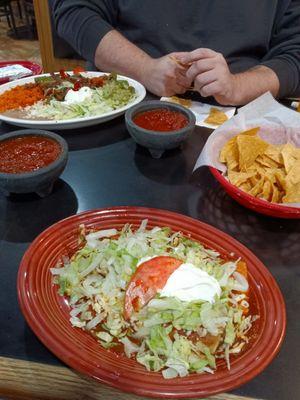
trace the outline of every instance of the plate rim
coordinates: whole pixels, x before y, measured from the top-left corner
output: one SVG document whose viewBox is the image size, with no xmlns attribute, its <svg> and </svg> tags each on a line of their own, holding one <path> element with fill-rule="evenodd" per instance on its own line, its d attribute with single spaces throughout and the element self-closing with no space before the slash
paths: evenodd
<svg viewBox="0 0 300 400">
<path fill-rule="evenodd" d="M 154 208 L 129 206 L 116 206 L 112 207 L 107 207 L 90 210 L 71 216 L 57 222 L 46 229 L 35 239 L 26 251 L 20 264 L 17 281 L 18 300 L 23 314 L 28 324 L 43 344 L 59 358 L 72 368 L 101 382 L 109 385 L 126 392 L 133 393 L 150 397 L 177 398 L 190 398 L 206 396 L 234 389 L 244 384 L 263 371 L 278 353 L 282 345 L 286 331 L 286 311 L 284 299 L 276 280 L 264 264 L 257 258 L 255 254 L 237 240 L 226 233 L 216 228 L 201 221 L 185 215 L 167 210 Z M 50 347 L 46 337 L 40 334 L 37 322 L 34 320 L 32 310 L 27 309 L 26 301 L 30 302 L 28 298 L 23 281 L 25 282 L 27 257 L 30 259 L 32 250 L 35 246 L 55 229 L 74 221 L 81 223 L 86 217 L 109 215 L 113 213 L 115 217 L 117 212 L 123 216 L 127 214 L 130 219 L 130 212 L 134 213 L 145 212 L 149 213 L 149 220 L 156 212 L 156 216 L 161 213 L 167 214 L 167 217 L 178 217 L 186 223 L 191 222 L 202 227 L 207 229 L 230 242 L 240 250 L 256 264 L 256 268 L 262 268 L 264 273 L 264 278 L 270 280 L 273 286 L 272 291 L 274 310 L 279 307 L 281 324 L 278 324 L 278 331 L 276 337 L 276 345 L 272 347 L 268 354 L 259 365 L 247 372 L 247 378 L 238 377 L 233 384 L 227 381 L 221 387 L 207 391 L 187 392 L 169 391 L 168 393 L 159 391 L 129 387 L 123 387 L 115 381 L 92 375 L 74 361 L 70 361 L 67 354 L 59 354 Z M 231 381 L 229 372 L 227 380 Z M 70 325 L 71 330 L 75 328 Z M 195 377 L 199 377 L 196 375 L 189 375 Z"/>
</svg>

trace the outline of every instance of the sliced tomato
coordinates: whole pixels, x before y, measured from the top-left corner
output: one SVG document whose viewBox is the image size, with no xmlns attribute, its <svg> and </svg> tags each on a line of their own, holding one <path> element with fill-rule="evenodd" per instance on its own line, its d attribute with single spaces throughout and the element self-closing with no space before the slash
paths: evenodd
<svg viewBox="0 0 300 400">
<path fill-rule="evenodd" d="M 169 277 L 182 263 L 182 261 L 173 257 L 165 256 L 157 256 L 141 264 L 137 269 L 135 273 L 132 277 L 127 287 L 125 295 L 124 313 L 124 317 L 127 321 L 134 311 L 139 311 L 144 306 L 157 294 L 158 290 L 163 289 Z"/>
</svg>

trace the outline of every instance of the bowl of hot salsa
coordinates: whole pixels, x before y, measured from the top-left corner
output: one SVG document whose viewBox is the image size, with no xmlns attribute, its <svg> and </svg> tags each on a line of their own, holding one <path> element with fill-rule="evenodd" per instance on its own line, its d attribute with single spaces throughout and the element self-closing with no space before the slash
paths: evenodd
<svg viewBox="0 0 300 400">
<path fill-rule="evenodd" d="M 54 183 L 63 171 L 66 165 L 68 156 L 68 146 L 65 140 L 57 134 L 48 131 L 27 129 L 13 132 L 6 134 L 0 136 L 0 191 L 5 195 L 12 193 L 29 193 L 34 192 L 43 197 L 51 193 Z"/>
<path fill-rule="evenodd" d="M 194 114 L 188 109 L 178 104 L 161 101 L 149 101 L 143 102 L 127 110 L 125 117 L 126 126 L 133 139 L 140 145 L 148 148 L 153 158 L 160 158 L 165 150 L 178 147 L 189 135 L 194 129 L 196 120 Z"/>
</svg>

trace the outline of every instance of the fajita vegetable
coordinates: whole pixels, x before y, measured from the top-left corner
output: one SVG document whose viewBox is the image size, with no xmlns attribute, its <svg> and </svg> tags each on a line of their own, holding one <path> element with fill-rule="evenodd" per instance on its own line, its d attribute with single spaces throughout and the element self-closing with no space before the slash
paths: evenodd
<svg viewBox="0 0 300 400">
<path fill-rule="evenodd" d="M 154 227 L 149 230 L 145 219 L 137 230 L 126 224 L 121 230 L 110 229 L 85 233 L 85 227 L 81 227 L 80 236 L 83 245 L 70 260 L 66 259 L 51 271 L 54 276 L 54 281 L 59 287 L 59 294 L 69 296 L 70 312 L 70 320 L 73 326 L 88 331 L 98 340 L 100 345 L 112 351 L 121 351 L 128 357 L 134 359 L 151 371 L 161 371 L 165 378 L 183 377 L 192 372 L 201 373 L 212 373 L 217 367 L 218 359 L 224 359 L 230 369 L 230 359 L 242 352 L 250 338 L 252 323 L 259 317 L 251 314 L 251 294 L 248 283 L 247 265 L 241 260 L 223 259 L 219 253 L 202 245 L 178 232 L 173 232 L 167 227 Z"/>
</svg>

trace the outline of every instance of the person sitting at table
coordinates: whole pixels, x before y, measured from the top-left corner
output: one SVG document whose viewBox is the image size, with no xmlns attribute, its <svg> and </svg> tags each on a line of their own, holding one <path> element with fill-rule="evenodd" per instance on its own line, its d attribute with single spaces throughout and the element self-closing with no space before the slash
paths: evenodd
<svg viewBox="0 0 300 400">
<path fill-rule="evenodd" d="M 192 86 L 204 97 L 213 96 L 219 104 L 243 105 L 269 90 L 275 97 L 300 96 L 300 0 L 230 0 L 226 1 L 204 0 L 55 0 L 53 7 L 54 18 L 59 35 L 69 42 L 86 60 L 94 63 L 97 68 L 103 71 L 114 71 L 133 78 L 143 83 L 149 91 L 159 96 L 169 96 L 183 93 Z"/>
</svg>

